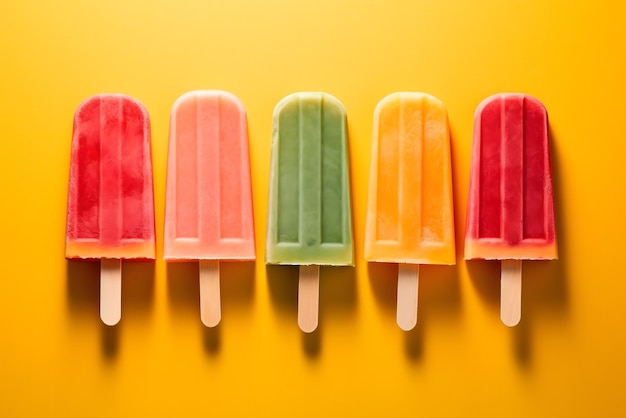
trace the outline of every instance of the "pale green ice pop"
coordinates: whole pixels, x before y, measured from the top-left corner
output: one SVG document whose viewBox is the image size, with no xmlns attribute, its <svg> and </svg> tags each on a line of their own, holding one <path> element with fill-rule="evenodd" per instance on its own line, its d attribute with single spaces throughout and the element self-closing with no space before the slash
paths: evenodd
<svg viewBox="0 0 626 418">
<path fill-rule="evenodd" d="M 354 264 L 353 240 L 351 223 L 346 124 L 346 113 L 342 103 L 329 94 L 316 92 L 293 93 L 281 100 L 274 109 L 266 252 L 266 264 L 300 265 L 299 323 L 304 332 L 312 332 L 317 325 L 318 276 L 319 265 L 350 266 Z M 313 293 L 315 300 L 308 299 L 302 292 Z M 307 325 L 304 316 L 313 317 Z"/>
</svg>

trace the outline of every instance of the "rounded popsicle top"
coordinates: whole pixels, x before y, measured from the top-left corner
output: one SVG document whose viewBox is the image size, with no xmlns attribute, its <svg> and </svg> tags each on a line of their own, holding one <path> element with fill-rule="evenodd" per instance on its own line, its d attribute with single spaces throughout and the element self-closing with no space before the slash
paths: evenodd
<svg viewBox="0 0 626 418">
<path fill-rule="evenodd" d="M 266 264 L 303 265 L 354 265 L 354 261 L 350 206 L 348 152 L 347 147 L 346 112 L 342 103 L 330 94 L 319 92 L 297 92 L 284 97 L 275 107 L 273 118 L 272 147 L 268 209 L 267 241 L 265 258 Z"/>
<path fill-rule="evenodd" d="M 66 239 L 66 258 L 95 259 L 99 258 L 138 259 L 153 260 L 155 255 L 154 209 L 149 115 L 146 109 L 138 100 L 123 94 L 104 93 L 89 97 L 78 106 L 74 118 L 68 199 Z"/>
<path fill-rule="evenodd" d="M 478 105 L 475 115 L 465 246 L 465 259 L 557 259 L 557 251 L 553 203 L 551 163 L 547 112 L 544 106 L 534 97 L 521 93 L 499 93 L 488 97 Z"/>
<path fill-rule="evenodd" d="M 386 96 L 378 102 L 376 106 L 374 111 L 374 115 L 379 115 L 383 109 L 391 105 L 395 102 L 403 100 L 415 101 L 422 100 L 427 103 L 431 106 L 440 108 L 445 111 L 445 107 L 442 101 L 436 97 L 427 93 L 419 92 L 395 92 Z"/>
<path fill-rule="evenodd" d="M 530 104 L 530 106 L 535 108 L 546 114 L 548 113 L 545 107 L 539 100 L 534 97 L 524 93 L 514 92 L 502 92 L 490 96 L 481 101 L 477 107 L 474 115 L 476 119 L 487 109 L 492 106 L 500 106 L 500 103 L 504 100 L 513 98 L 518 98 L 523 100 Z"/>
<path fill-rule="evenodd" d="M 446 110 L 441 100 L 427 93 L 415 92 L 396 92 L 384 97 L 375 108 L 372 136 L 372 152 L 364 251 L 366 261 L 417 264 L 456 264 L 455 248 L 451 164 L 449 130 Z"/>
<path fill-rule="evenodd" d="M 136 111 L 132 113 L 139 113 L 145 122 L 145 126 L 149 126 L 149 114 L 145 106 L 138 100 L 125 94 L 117 93 L 101 93 L 89 97 L 83 100 L 78 106 L 75 112 L 74 118 L 74 122 L 80 122 L 81 119 L 85 118 L 89 119 L 102 103 L 113 102 L 117 103 L 121 101 L 123 106 Z"/>
<path fill-rule="evenodd" d="M 321 100 L 325 103 L 325 107 L 331 106 L 342 112 L 345 116 L 346 113 L 345 108 L 342 102 L 332 95 L 324 92 L 296 92 L 286 96 L 279 101 L 275 107 L 273 114 L 275 119 L 286 107 L 297 105 L 300 101 L 313 101 L 317 102 Z"/>
<path fill-rule="evenodd" d="M 255 260 L 254 229 L 247 124 L 244 105 L 234 94 L 220 90 L 196 90 L 185 93 L 176 100 L 171 110 L 163 246 L 163 258 L 168 261 L 197 260 Z"/>
<path fill-rule="evenodd" d="M 244 115 L 246 114 L 245 106 L 241 100 L 237 96 L 230 92 L 224 90 L 210 89 L 208 90 L 192 90 L 181 95 L 174 103 L 172 107 L 172 113 L 174 113 L 185 103 L 194 100 L 205 98 L 216 98 L 228 102 L 237 108 L 238 112 Z"/>
</svg>

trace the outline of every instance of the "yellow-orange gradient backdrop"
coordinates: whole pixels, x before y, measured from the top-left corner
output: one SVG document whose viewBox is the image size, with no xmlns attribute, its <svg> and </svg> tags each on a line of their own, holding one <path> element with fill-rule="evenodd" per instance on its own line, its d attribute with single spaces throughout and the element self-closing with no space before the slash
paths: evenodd
<svg viewBox="0 0 626 418">
<path fill-rule="evenodd" d="M 624 124 L 626 88 L 626 3 L 617 1 L 501 0 L 463 0 L 161 1 L 8 0 L 0 12 L 0 284 L 0 417 L 625 417 L 626 336 L 625 315 L 626 276 L 621 266 L 626 250 L 626 186 Z M 257 263 L 227 264 L 222 268 L 222 324 L 207 330 L 200 323 L 197 272 L 194 263 L 170 265 L 161 260 L 169 114 L 176 97 L 193 89 L 225 89 L 240 97 L 248 112 L 257 255 Z M 378 100 L 395 91 L 423 91 L 440 98 L 447 107 L 451 130 L 457 259 L 455 267 L 422 267 L 417 329 L 405 334 L 395 323 L 396 268 L 362 261 L 373 111 Z M 356 268 L 321 268 L 320 329 L 310 336 L 299 332 L 296 318 L 297 268 L 264 266 L 272 109 L 289 92 L 327 91 L 342 101 L 347 108 Z M 157 262 L 123 264 L 122 321 L 115 329 L 103 326 L 98 315 L 98 263 L 67 262 L 64 258 L 65 219 L 73 111 L 84 98 L 102 92 L 126 93 L 145 103 L 151 117 L 157 229 Z M 499 321 L 499 267 L 496 263 L 463 261 L 463 244 L 474 109 L 485 97 L 506 90 L 535 95 L 548 109 L 551 128 L 559 261 L 523 263 L 522 323 L 512 330 Z"/>
</svg>

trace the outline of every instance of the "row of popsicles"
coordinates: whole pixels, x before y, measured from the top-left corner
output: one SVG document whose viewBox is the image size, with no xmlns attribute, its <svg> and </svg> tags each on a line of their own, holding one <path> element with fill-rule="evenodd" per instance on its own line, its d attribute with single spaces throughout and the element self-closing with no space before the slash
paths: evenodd
<svg viewBox="0 0 626 418">
<path fill-rule="evenodd" d="M 220 261 L 255 260 L 255 248 L 246 114 L 242 102 L 229 92 L 209 90 L 188 92 L 176 100 L 171 113 L 167 172 L 164 242 L 165 261 L 199 261 L 201 321 L 208 327 L 218 325 L 221 316 L 219 266 Z M 397 323 L 404 331 L 414 328 L 417 318 L 419 264 L 455 264 L 455 249 L 449 128 L 446 110 L 440 100 L 426 93 L 394 93 L 381 100 L 375 110 L 364 253 L 366 261 L 398 263 Z M 292 94 L 282 99 L 274 109 L 265 262 L 269 264 L 299 265 L 298 324 L 305 333 L 317 328 L 319 296 L 319 265 L 354 265 L 345 109 L 337 99 L 327 93 L 307 92 Z M 101 259 L 101 319 L 108 325 L 115 325 L 121 317 L 121 259 L 155 259 L 155 229 L 149 117 L 144 107 L 130 96 L 105 93 L 88 98 L 77 109 L 74 120 L 67 217 L 66 259 Z M 526 94 L 503 93 L 486 98 L 476 110 L 464 258 L 502 260 L 501 319 L 511 327 L 519 322 L 521 309 L 521 260 L 557 258 L 547 114 L 542 104 Z"/>
</svg>

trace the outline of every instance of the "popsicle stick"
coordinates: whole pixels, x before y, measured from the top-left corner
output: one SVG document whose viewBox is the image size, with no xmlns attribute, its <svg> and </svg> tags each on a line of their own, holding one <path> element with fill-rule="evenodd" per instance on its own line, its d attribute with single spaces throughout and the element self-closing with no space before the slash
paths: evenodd
<svg viewBox="0 0 626 418">
<path fill-rule="evenodd" d="M 201 319 L 203 324 L 208 327 L 214 327 L 218 325 L 221 319 L 220 276 L 219 261 L 211 260 L 199 260 L 199 267 L 200 293 L 200 303 Z"/>
<path fill-rule="evenodd" d="M 419 278 L 419 265 L 415 264 L 399 264 L 398 271 L 397 302 L 397 323 L 400 328 L 405 331 L 410 331 L 415 327 L 417 320 L 418 292 Z"/>
<path fill-rule="evenodd" d="M 517 325 L 521 318 L 521 288 L 522 266 L 521 260 L 502 260 L 501 267 L 501 319 L 504 324 L 510 327 Z"/>
<path fill-rule="evenodd" d="M 100 315 L 101 319 L 106 325 L 111 326 L 115 325 L 121 320 L 121 281 L 122 265 L 120 259 L 101 259 L 100 295 Z"/>
<path fill-rule="evenodd" d="M 319 298 L 319 265 L 304 265 L 299 267 L 298 313 L 298 324 L 301 330 L 306 333 L 311 333 L 317 328 L 318 322 Z"/>
</svg>

